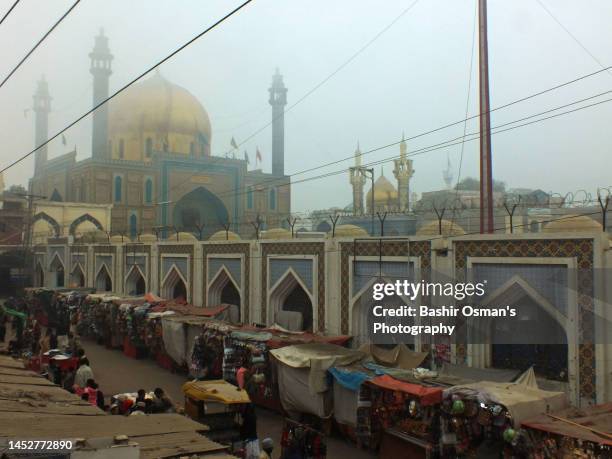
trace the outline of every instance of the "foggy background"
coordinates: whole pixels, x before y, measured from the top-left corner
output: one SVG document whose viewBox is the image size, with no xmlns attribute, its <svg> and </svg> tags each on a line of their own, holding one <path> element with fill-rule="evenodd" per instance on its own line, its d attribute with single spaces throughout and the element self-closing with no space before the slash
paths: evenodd
<svg viewBox="0 0 612 459">
<path fill-rule="evenodd" d="M 363 151 L 408 137 L 464 118 L 476 0 L 420 0 L 410 11 L 334 77 L 286 114 L 285 172 L 289 174 L 353 154 L 358 140 Z M 290 106 L 328 76 L 398 16 L 414 0 L 291 0 L 257 0 L 159 68 L 163 76 L 193 93 L 206 108 L 212 123 L 212 155 L 224 155 L 233 135 L 238 144 L 272 119 L 267 90 L 276 66 L 283 74 Z M 53 98 L 49 124 L 51 135 L 92 107 L 92 83 L 88 56 L 100 27 L 104 28 L 114 57 L 111 93 L 241 3 L 237 1 L 83 0 L 0 91 L 0 169 L 34 147 L 34 117 L 30 107 L 37 80 L 44 74 Z M 612 102 L 563 117 L 493 136 L 493 176 L 513 187 L 528 187 L 563 193 L 612 185 L 609 172 Z M 489 0 L 489 47 L 492 108 L 602 68 L 533 0 Z M 73 2 L 22 0 L 0 28 L 0 77 L 4 77 Z M 605 65 L 612 65 L 612 3 L 604 0 L 544 0 L 549 10 Z M 491 115 L 493 126 L 612 89 L 612 73 L 605 73 Z M 292 192 L 292 210 L 300 211 L 346 205 L 352 200 L 348 174 L 294 185 Z M 418 193 L 444 188 L 442 176 L 449 154 L 456 182 L 460 145 L 413 158 L 416 171 L 410 188 Z M 91 116 L 66 133 L 67 147 L 58 138 L 49 145 L 49 159 L 76 148 L 79 160 L 91 155 Z M 240 148 L 239 159 L 247 149 L 253 169 L 257 145 L 262 153 L 264 171 L 271 169 L 271 130 L 270 126 Z M 444 131 L 408 142 L 409 151 L 462 135 L 462 124 Z M 5 173 L 5 184 L 26 184 L 33 172 L 33 156 Z M 466 143 L 461 177 L 478 176 L 478 141 Z M 475 58 L 469 115 L 477 114 L 477 62 Z M 399 154 L 397 146 L 365 156 L 364 162 Z M 309 175 L 348 167 L 352 160 Z M 0 0 L 0 16 L 14 1 Z M 478 119 L 468 122 L 468 133 L 478 129 Z M 385 176 L 392 180 L 392 164 L 384 165 Z"/>
</svg>

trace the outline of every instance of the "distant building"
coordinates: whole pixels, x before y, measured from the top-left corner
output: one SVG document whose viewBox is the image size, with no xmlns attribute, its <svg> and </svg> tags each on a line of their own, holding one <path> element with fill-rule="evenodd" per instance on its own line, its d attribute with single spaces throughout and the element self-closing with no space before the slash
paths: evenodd
<svg viewBox="0 0 612 459">
<path fill-rule="evenodd" d="M 35 153 L 35 173 L 29 183 L 32 193 L 48 196 L 50 201 L 112 205 L 110 231 L 134 239 L 143 234 L 151 234 L 161 227 L 164 236 L 169 235 L 167 228 L 205 238 L 228 226 L 236 233 L 249 236 L 254 232 L 250 222 L 259 218 L 263 227 L 279 227 L 290 213 L 290 184 L 284 170 L 284 111 L 287 90 L 277 69 L 269 89 L 269 102 L 272 108 L 272 173 L 248 170 L 247 156 L 237 157 L 237 147 L 233 141 L 232 150 L 224 156 L 211 156 L 212 127 L 204 106 L 187 90 L 170 82 L 158 72 L 144 81 L 136 84 L 94 112 L 91 157 L 77 162 L 75 150 L 49 161 L 46 145 Z M 98 105 L 109 96 L 109 82 L 113 57 L 108 46 L 108 38 L 101 32 L 90 55 L 93 80 L 93 105 Z M 48 115 L 51 110 L 51 99 L 47 81 L 39 82 L 34 98 L 35 126 L 35 143 L 40 146 L 48 137 Z M 105 226 L 90 212 L 74 218 L 98 227 Z M 52 218 L 44 220 L 51 230 L 61 224 Z M 79 227 L 66 222 L 76 232 Z"/>
</svg>

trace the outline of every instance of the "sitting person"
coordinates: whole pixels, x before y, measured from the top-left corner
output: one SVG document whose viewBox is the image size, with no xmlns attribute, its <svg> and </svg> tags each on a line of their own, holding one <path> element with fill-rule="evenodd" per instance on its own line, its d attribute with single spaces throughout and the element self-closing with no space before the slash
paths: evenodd
<svg viewBox="0 0 612 459">
<path fill-rule="evenodd" d="M 129 416 L 136 415 L 143 415 L 147 413 L 145 413 L 146 407 L 146 403 L 144 402 L 136 402 L 133 406 L 130 412 Z"/>
<path fill-rule="evenodd" d="M 143 389 L 139 389 L 137 392 L 137 396 L 129 410 L 130 414 L 134 411 L 141 410 L 144 412 L 144 408 L 146 407 L 146 391 Z"/>
<path fill-rule="evenodd" d="M 86 386 L 83 391 L 83 394 L 87 394 L 89 403 L 94 406 L 98 406 L 98 394 L 97 385 L 94 380 L 90 378 L 87 381 Z"/>
<path fill-rule="evenodd" d="M 166 413 L 175 411 L 174 405 L 172 401 L 165 393 L 161 388 L 156 388 L 154 391 L 154 396 L 152 402 L 152 413 Z"/>
<path fill-rule="evenodd" d="M 79 366 L 77 371 L 75 375 L 75 385 L 79 386 L 83 390 L 86 386 L 86 384 L 89 379 L 94 379 L 94 375 L 92 370 L 89 365 L 89 361 L 86 357 L 79 360 Z"/>
</svg>

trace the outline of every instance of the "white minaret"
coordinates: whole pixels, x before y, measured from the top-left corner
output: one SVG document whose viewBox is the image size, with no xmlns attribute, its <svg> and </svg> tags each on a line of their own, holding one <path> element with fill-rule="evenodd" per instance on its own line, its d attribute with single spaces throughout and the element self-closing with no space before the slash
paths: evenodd
<svg viewBox="0 0 612 459">
<path fill-rule="evenodd" d="M 409 182 L 414 173 L 413 165 L 413 161 L 407 158 L 407 147 L 404 139 L 404 135 L 402 135 L 402 140 L 400 144 L 400 158 L 393 161 L 395 165 L 393 172 L 398 184 L 398 189 L 399 207 L 400 211 L 404 211 L 409 210 L 410 202 L 410 197 Z"/>
<path fill-rule="evenodd" d="M 355 153 L 355 166 L 349 169 L 349 176 L 353 191 L 353 210 L 355 215 L 362 215 L 364 212 L 363 200 L 364 192 L 363 194 L 366 178 L 363 172 L 361 158 L 362 154 L 358 143 Z"/>
<path fill-rule="evenodd" d="M 447 155 L 447 167 L 443 172 L 443 178 L 446 185 L 446 188 L 450 190 L 452 188 L 453 176 L 452 169 L 450 161 L 450 159 Z"/>
</svg>

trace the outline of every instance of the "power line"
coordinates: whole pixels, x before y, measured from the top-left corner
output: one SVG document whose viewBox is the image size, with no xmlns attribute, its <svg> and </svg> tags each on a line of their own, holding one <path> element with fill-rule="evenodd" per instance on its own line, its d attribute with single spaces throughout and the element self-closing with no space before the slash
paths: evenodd
<svg viewBox="0 0 612 459">
<path fill-rule="evenodd" d="M 538 3 L 553 20 L 569 35 L 571 39 L 581 47 L 601 68 L 605 68 L 604 64 L 574 35 L 552 12 L 543 2 L 542 0 L 536 0 Z M 612 74 L 608 70 L 608 73 Z"/>
<path fill-rule="evenodd" d="M 465 140 L 467 129 L 467 120 L 469 113 L 469 107 L 471 95 L 471 89 L 473 73 L 473 68 L 475 45 L 476 29 L 478 21 L 478 0 L 475 1 L 475 8 L 472 32 L 472 38 L 470 60 L 468 84 L 465 111 L 465 121 L 463 127 L 463 140 L 461 145 L 459 165 L 458 166 L 458 173 L 456 183 L 456 190 L 455 199 L 457 199 L 459 190 L 458 187 L 461 177 L 463 160 L 465 147 Z M 451 221 L 451 231 L 452 229 L 455 217 L 454 211 Z"/>
<path fill-rule="evenodd" d="M 419 0 L 416 0 L 405 9 L 363 46 L 358 50 L 326 77 L 314 86 L 295 102 L 287 107 L 279 117 L 283 115 L 294 108 L 331 79 L 344 68 L 369 47 L 379 38 L 394 25 L 415 6 Z M 273 118 L 272 120 L 257 130 L 237 145 L 240 147 L 272 124 L 276 120 Z"/>
<path fill-rule="evenodd" d="M 547 110 L 493 127 L 492 130 L 497 130 L 492 135 L 512 130 L 551 119 L 606 103 L 612 101 L 612 99 L 608 99 L 539 119 L 504 129 L 500 128 L 512 125 L 524 121 L 593 99 L 612 92 L 612 90 L 610 90 Z M 480 139 L 478 130 L 468 134 L 471 138 L 465 140 L 465 136 L 460 136 L 412 151 L 406 155 L 410 157 L 420 155 L 445 148 Z M 264 189 L 268 189 L 275 186 L 280 187 L 293 185 L 340 174 L 347 173 L 345 168 L 291 182 L 286 182 L 281 184 L 271 185 Z M 248 193 L 249 190 L 232 189 L 224 193 L 222 192 L 217 194 L 218 197 L 225 196 L 230 197 L 237 196 Z M 397 158 L 397 154 L 392 156 L 373 161 L 364 165 L 366 167 L 382 164 L 389 162 Z M 362 156 L 394 146 L 401 142 L 395 142 L 383 146 L 372 149 L 362 153 Z M 317 170 L 342 161 L 342 159 L 307 170 Z M 253 186 L 264 184 L 260 183 Z"/>
<path fill-rule="evenodd" d="M 246 0 L 241 4 L 210 26 L 195 36 L 139 75 L 108 97 L 103 100 L 92 108 L 42 143 L 29 152 L 25 154 L 2 169 L 0 173 L 4 172 L 22 161 L 33 154 L 38 150 L 48 144 L 53 140 L 61 135 L 97 109 L 119 94 L 124 91 L 142 78 L 150 72 L 161 65 L 192 44 L 204 35 L 212 30 L 228 19 L 254 0 Z"/>
<path fill-rule="evenodd" d="M 219 161 L 238 148 L 242 146 L 254 137 L 271 125 L 274 121 L 290 111 L 302 102 L 331 79 L 353 61 L 376 41 L 386 32 L 411 10 L 415 7 L 419 0 L 415 0 L 388 24 L 382 29 L 360 48 L 321 81 L 314 86 L 295 102 L 287 107 L 280 115 L 273 117 L 271 121 L 258 129 L 246 138 L 237 144 L 236 148 L 226 151 L 224 155 L 215 159 Z M 168 197 L 172 191 L 176 189 L 178 185 L 168 189 Z M 248 123 L 242 123 L 239 127 Z M 193 173 L 190 177 L 196 176 Z"/>
<path fill-rule="evenodd" d="M 4 85 L 29 57 L 39 46 L 53 31 L 70 13 L 75 7 L 79 4 L 80 0 L 76 0 L 72 5 L 54 24 L 40 39 L 34 46 L 18 63 L 9 73 L 3 80 L 0 84 L 0 88 Z"/>
<path fill-rule="evenodd" d="M 501 110 L 517 104 L 540 96 L 591 77 L 599 74 L 612 68 L 611 66 L 605 68 L 576 78 L 524 97 L 499 106 L 490 110 L 489 113 Z M 283 182 L 288 178 L 310 172 L 353 159 L 355 155 L 351 155 L 333 161 L 309 168 L 297 171 L 282 178 L 270 178 L 251 185 L 256 186 L 283 181 Z M 466 122 L 472 119 L 479 118 L 480 114 L 478 114 L 420 133 L 409 137 L 403 140 L 408 141 L 420 138 L 449 128 Z M 362 156 L 386 149 L 400 144 L 402 140 L 398 140 L 363 152 Z M 238 191 L 237 189 L 230 189 L 225 192 Z M 177 187 L 175 187 L 169 190 L 171 191 Z"/>
<path fill-rule="evenodd" d="M 493 127 L 492 135 L 498 134 L 530 125 L 589 108 L 612 101 L 612 98 L 563 112 L 551 115 L 547 117 L 529 121 L 515 126 L 511 126 L 521 121 L 525 121 L 544 114 L 553 112 L 566 107 L 592 99 L 611 92 L 611 90 L 558 107 L 528 116 Z M 475 131 L 466 135 L 472 137 L 466 140 L 464 135 L 416 150 L 408 154 L 408 156 L 415 156 L 435 151 L 479 139 L 479 133 Z M 342 169 L 312 177 L 308 177 L 299 181 L 293 182 L 292 185 L 346 173 L 346 169 Z M 394 160 L 397 156 L 394 156 L 374 161 L 365 165 L 365 167 L 381 164 Z M 245 219 L 230 223 L 234 226 L 249 225 L 253 222 Z M 319 220 L 315 217 L 302 219 L 305 220 Z M 510 126 L 504 129 L 499 128 Z M 293 216 L 298 213 L 292 213 Z M 168 228 L 172 228 L 171 224 Z"/>
<path fill-rule="evenodd" d="M 4 15 L 0 21 L 0 26 L 4 21 L 10 14 L 15 7 L 16 7 L 20 0 L 16 0 L 13 4 Z"/>
</svg>

